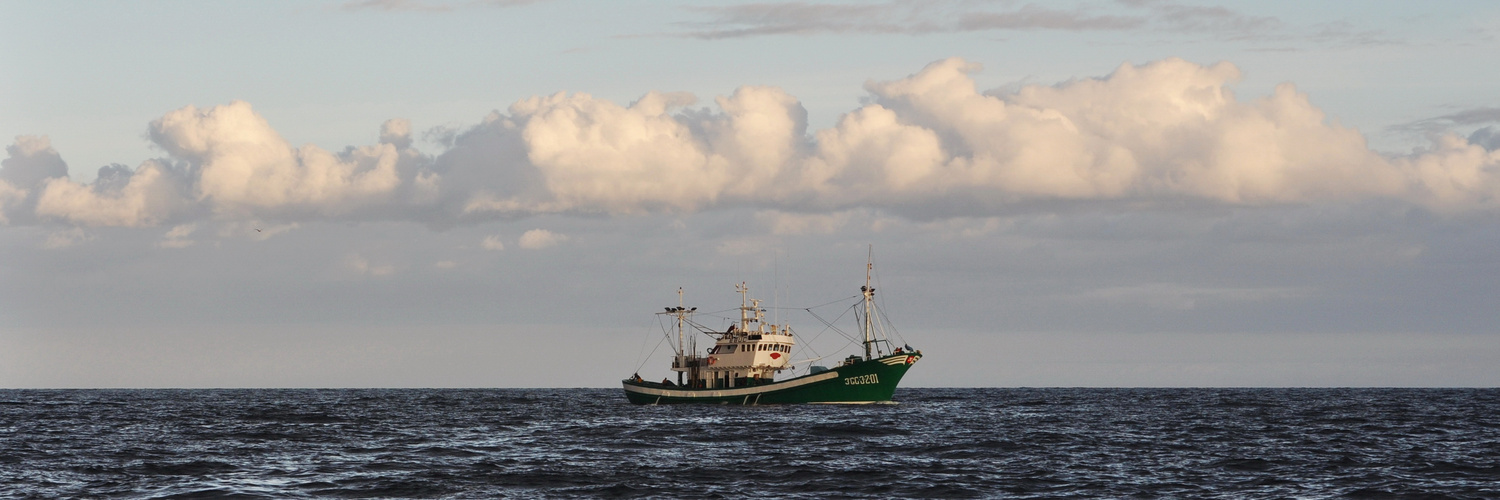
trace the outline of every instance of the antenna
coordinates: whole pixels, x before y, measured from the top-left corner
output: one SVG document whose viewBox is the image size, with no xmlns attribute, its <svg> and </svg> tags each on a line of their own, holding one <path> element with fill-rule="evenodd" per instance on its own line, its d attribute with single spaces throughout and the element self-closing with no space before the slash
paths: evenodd
<svg viewBox="0 0 1500 500">
<path fill-rule="evenodd" d="M 868 249 L 867 264 L 866 286 L 868 287 L 870 283 L 873 267 L 873 244 L 870 244 Z"/>
</svg>

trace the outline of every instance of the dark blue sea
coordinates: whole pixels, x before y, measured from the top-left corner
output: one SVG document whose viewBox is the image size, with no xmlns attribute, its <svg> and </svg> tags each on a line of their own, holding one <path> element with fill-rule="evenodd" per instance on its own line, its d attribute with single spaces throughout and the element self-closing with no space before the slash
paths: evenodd
<svg viewBox="0 0 1500 500">
<path fill-rule="evenodd" d="M 497 389 L 487 390 L 0 390 L 0 496 L 28 498 L 296 498 L 679 497 L 1158 498 L 1500 498 L 1500 389 L 899 389 L 896 405 L 634 406 L 616 389 Z"/>
</svg>

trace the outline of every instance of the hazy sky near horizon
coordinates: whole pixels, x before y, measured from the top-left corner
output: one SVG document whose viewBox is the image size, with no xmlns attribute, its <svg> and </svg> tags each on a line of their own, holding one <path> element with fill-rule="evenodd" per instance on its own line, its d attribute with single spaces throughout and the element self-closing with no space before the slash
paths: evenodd
<svg viewBox="0 0 1500 500">
<path fill-rule="evenodd" d="M 798 308 L 854 296 L 873 244 L 884 310 L 908 342 L 928 354 L 904 383 L 923 386 L 1500 386 L 1500 150 L 1500 7 L 1488 2 L 901 1 L 857 3 L 360 0 L 341 2 L 0 3 L 0 131 L 9 140 L 0 169 L 0 387 L 465 387 L 612 386 L 628 375 L 666 376 L 657 311 L 676 302 L 678 286 L 703 312 L 729 309 L 743 280 L 825 356 L 847 345 Z"/>
</svg>

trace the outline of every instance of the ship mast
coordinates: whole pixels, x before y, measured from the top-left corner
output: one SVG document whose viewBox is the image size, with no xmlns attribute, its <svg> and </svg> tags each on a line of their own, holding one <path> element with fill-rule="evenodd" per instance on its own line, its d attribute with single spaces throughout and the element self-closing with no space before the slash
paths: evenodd
<svg viewBox="0 0 1500 500">
<path fill-rule="evenodd" d="M 692 323 L 685 318 L 696 312 L 697 307 L 688 308 L 683 305 L 683 290 L 679 286 L 679 305 L 675 307 L 665 307 L 663 311 L 656 314 L 673 316 L 676 320 L 678 339 L 672 370 L 678 371 L 678 385 L 683 385 L 683 373 L 687 371 L 689 380 L 697 380 L 699 368 L 699 357 L 696 353 L 696 337 L 685 337 L 685 325 Z"/>
<path fill-rule="evenodd" d="M 873 299 L 874 293 L 874 288 L 870 286 L 871 276 L 873 268 L 873 245 L 871 245 L 867 262 L 867 268 L 866 281 L 865 285 L 861 287 L 864 303 L 864 321 L 862 327 L 864 334 L 864 340 L 865 360 L 872 360 L 871 345 L 875 342 L 873 328 L 873 323 L 874 303 Z"/>
<path fill-rule="evenodd" d="M 678 291 L 679 299 L 679 305 L 676 309 L 677 329 L 679 338 L 678 347 L 678 366 L 687 367 L 687 357 L 684 348 L 684 331 L 683 333 L 684 314 L 683 290 L 680 286 Z M 678 370 L 678 385 L 683 385 L 683 372 Z"/>
</svg>

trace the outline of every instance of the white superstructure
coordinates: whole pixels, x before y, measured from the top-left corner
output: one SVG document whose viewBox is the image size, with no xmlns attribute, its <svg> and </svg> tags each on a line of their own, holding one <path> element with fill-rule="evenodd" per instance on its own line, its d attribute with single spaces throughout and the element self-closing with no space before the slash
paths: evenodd
<svg viewBox="0 0 1500 500">
<path fill-rule="evenodd" d="M 679 383 L 693 387 L 714 388 L 728 388 L 770 382 L 776 374 L 787 368 L 795 342 L 790 328 L 785 325 L 770 324 L 765 321 L 765 310 L 760 307 L 760 300 L 748 298 L 748 287 L 742 283 L 735 287 L 742 296 L 739 321 L 724 332 L 718 334 L 718 339 L 705 355 L 697 355 L 693 346 L 683 344 L 682 327 L 690 311 L 682 307 L 668 308 L 667 313 L 677 317 L 679 330 L 679 348 L 672 370 L 679 372 Z M 687 374 L 687 382 L 682 381 L 682 374 Z"/>
</svg>

